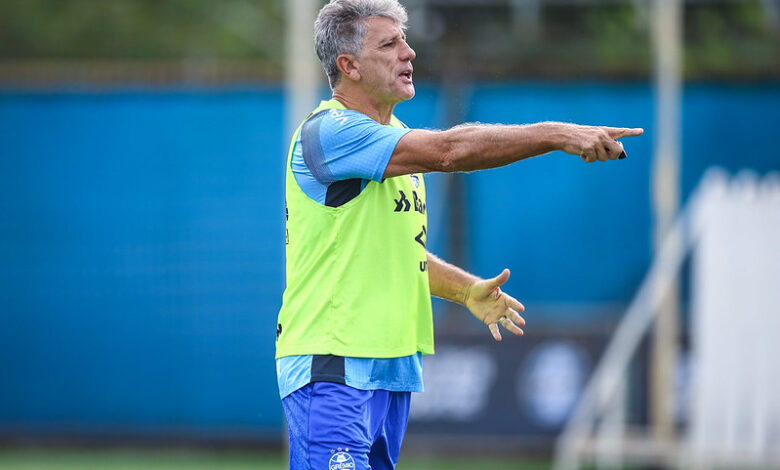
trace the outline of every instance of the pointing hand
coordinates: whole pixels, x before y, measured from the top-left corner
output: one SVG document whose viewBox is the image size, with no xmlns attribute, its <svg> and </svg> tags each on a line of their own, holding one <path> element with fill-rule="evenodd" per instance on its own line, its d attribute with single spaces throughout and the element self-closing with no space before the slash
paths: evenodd
<svg viewBox="0 0 780 470">
<path fill-rule="evenodd" d="M 626 154 L 621 143 L 617 139 L 624 137 L 637 136 L 643 134 L 643 128 L 620 128 L 600 126 L 585 126 L 570 124 L 566 132 L 566 142 L 561 146 L 562 150 L 568 153 L 581 156 L 583 160 L 587 162 L 603 161 L 626 158 Z"/>
</svg>

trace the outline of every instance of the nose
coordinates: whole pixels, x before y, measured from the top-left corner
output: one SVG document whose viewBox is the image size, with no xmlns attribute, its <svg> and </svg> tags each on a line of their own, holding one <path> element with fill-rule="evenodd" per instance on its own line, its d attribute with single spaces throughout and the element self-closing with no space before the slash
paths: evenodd
<svg viewBox="0 0 780 470">
<path fill-rule="evenodd" d="M 415 59 L 416 55 L 416 53 L 406 41 L 404 41 L 404 47 L 402 51 L 401 58 L 401 59 L 405 61 L 408 60 L 410 61 Z"/>
</svg>

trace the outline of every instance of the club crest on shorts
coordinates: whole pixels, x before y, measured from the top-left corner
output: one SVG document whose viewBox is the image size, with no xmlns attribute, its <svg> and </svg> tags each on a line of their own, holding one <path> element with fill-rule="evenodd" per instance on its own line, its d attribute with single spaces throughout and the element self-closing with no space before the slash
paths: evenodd
<svg viewBox="0 0 780 470">
<path fill-rule="evenodd" d="M 415 174 L 410 174 L 409 176 L 415 188 L 417 188 L 419 185 L 419 177 Z"/>
<path fill-rule="evenodd" d="M 355 463 L 353 458 L 348 452 L 349 449 L 344 449 L 344 452 L 340 447 L 338 452 L 333 453 L 329 461 L 329 470 L 353 470 L 355 467 Z"/>
</svg>

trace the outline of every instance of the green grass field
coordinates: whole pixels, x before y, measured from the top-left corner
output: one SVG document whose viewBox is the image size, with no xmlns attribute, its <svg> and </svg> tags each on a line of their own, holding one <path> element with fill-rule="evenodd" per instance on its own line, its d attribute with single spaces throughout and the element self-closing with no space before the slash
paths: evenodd
<svg viewBox="0 0 780 470">
<path fill-rule="evenodd" d="M 183 470 L 280 470 L 288 467 L 280 454 L 228 451 L 176 450 L 172 451 L 158 450 L 37 450 L 0 449 L 0 469 L 5 470 Z M 536 460 L 480 458 L 476 457 L 446 459 L 433 457 L 406 456 L 402 455 L 397 470 L 467 470 L 480 469 L 503 470 L 546 470 L 550 468 L 549 462 Z"/>
</svg>

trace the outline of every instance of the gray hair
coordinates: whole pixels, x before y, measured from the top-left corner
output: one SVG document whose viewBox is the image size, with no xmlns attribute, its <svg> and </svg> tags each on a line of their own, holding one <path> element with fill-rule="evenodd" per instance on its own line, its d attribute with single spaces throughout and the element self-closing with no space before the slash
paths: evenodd
<svg viewBox="0 0 780 470">
<path fill-rule="evenodd" d="M 340 74 L 336 61 L 339 54 L 352 54 L 359 57 L 366 32 L 366 20 L 376 16 L 386 17 L 392 20 L 402 29 L 406 28 L 407 14 L 403 6 L 396 0 L 332 0 L 320 10 L 314 25 L 315 50 L 326 72 L 331 88 L 339 82 Z"/>
</svg>

